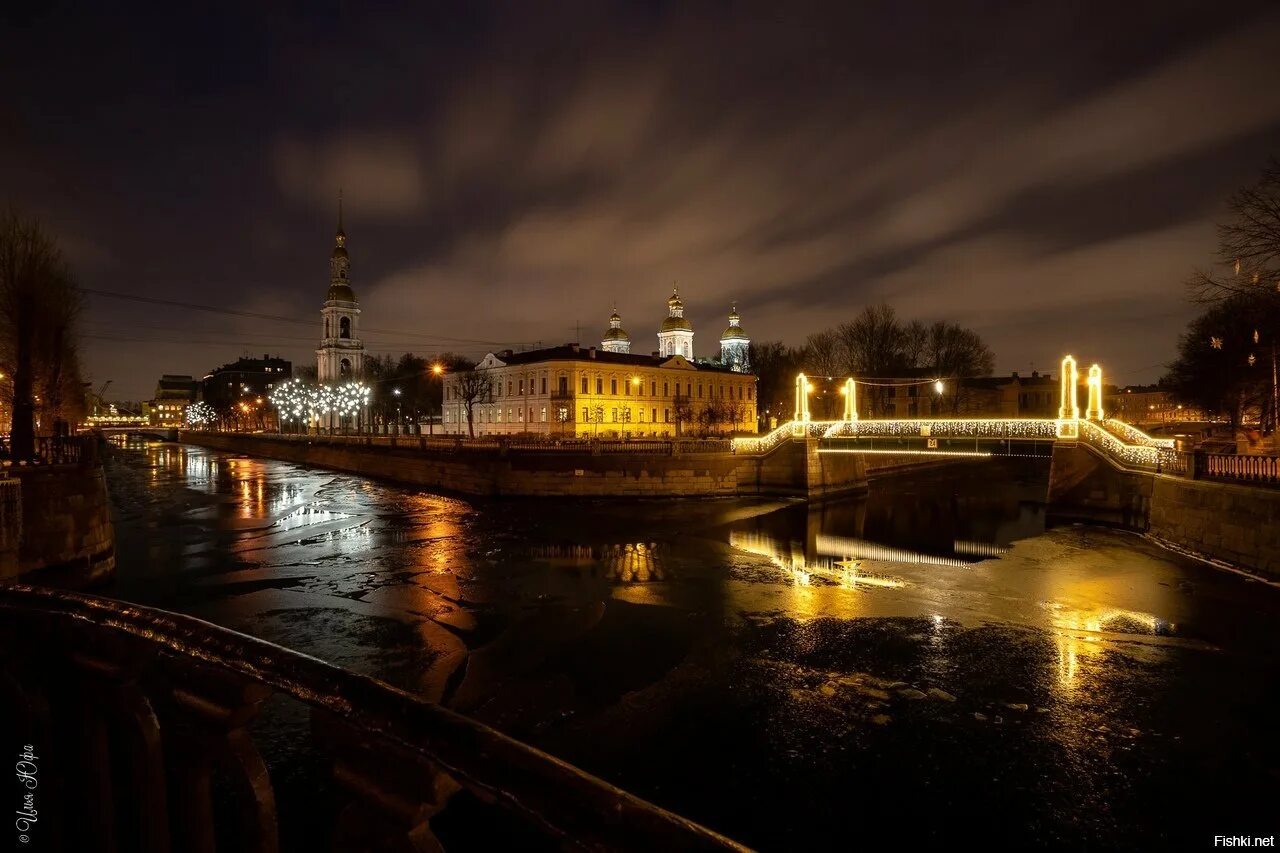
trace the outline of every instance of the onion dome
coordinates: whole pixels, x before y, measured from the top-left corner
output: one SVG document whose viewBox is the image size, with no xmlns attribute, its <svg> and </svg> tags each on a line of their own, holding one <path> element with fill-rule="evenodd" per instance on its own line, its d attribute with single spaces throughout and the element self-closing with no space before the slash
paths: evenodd
<svg viewBox="0 0 1280 853">
<path fill-rule="evenodd" d="M 629 342 L 629 335 L 621 327 L 621 319 L 615 308 L 609 320 L 609 327 L 605 332 L 603 336 L 603 341 L 622 341 Z"/>
<path fill-rule="evenodd" d="M 678 294 L 678 290 L 674 285 L 672 295 L 668 300 L 669 316 L 665 318 L 660 328 L 660 332 L 679 331 L 692 331 L 691 323 L 683 317 L 683 304 Z"/>
<path fill-rule="evenodd" d="M 352 289 L 348 284 L 342 283 L 332 283 L 328 289 L 326 299 L 328 301 L 342 301 L 356 303 L 358 301 Z"/>
<path fill-rule="evenodd" d="M 736 309 L 736 303 L 733 303 L 729 317 L 729 325 L 721 336 L 721 341 L 738 340 L 736 339 L 746 340 L 749 338 L 740 325 L 740 316 Z"/>
</svg>

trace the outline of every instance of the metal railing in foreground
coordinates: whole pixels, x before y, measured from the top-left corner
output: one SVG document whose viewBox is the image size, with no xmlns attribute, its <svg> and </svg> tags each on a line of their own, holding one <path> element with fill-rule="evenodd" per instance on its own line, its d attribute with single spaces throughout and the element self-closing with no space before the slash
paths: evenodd
<svg viewBox="0 0 1280 853">
<path fill-rule="evenodd" d="M 518 830 L 564 848 L 742 850 L 738 844 L 468 718 L 364 676 L 194 618 L 99 597 L 19 585 L 0 585 L 0 714 L 13 717 L 10 737 L 38 755 L 40 804 L 29 833 L 44 849 L 169 851 L 278 850 L 280 836 L 273 779 L 255 741 L 255 718 L 273 692 L 308 706 L 314 752 L 331 762 L 333 786 L 343 801 L 336 813 L 312 806 L 301 822 L 311 829 L 332 820 L 332 850 L 438 850 L 430 822 L 461 789 L 473 794 L 476 802 L 519 818 Z"/>
</svg>

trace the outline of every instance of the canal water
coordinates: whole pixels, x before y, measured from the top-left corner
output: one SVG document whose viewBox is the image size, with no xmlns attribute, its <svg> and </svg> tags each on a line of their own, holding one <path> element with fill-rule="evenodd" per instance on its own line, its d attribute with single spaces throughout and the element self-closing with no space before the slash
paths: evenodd
<svg viewBox="0 0 1280 853">
<path fill-rule="evenodd" d="M 179 445 L 137 443 L 114 451 L 107 466 L 117 523 L 119 578 L 111 595 L 194 615 L 354 669 L 447 704 L 751 846 L 776 850 L 975 842 L 998 847 L 1137 849 L 1212 845 L 1212 835 L 1274 835 L 1280 768 L 1277 703 L 1280 698 L 1280 589 L 1168 552 L 1133 534 L 1092 527 L 1046 528 L 1043 502 L 1048 466 L 1043 460 L 982 460 L 874 483 L 868 498 L 816 506 L 755 499 L 675 501 L 462 500 L 341 474 Z M 274 729 L 280 776 L 310 784 L 306 762 L 288 756 L 306 741 L 302 719 Z M 465 841 L 467 828 L 442 826 Z"/>
</svg>

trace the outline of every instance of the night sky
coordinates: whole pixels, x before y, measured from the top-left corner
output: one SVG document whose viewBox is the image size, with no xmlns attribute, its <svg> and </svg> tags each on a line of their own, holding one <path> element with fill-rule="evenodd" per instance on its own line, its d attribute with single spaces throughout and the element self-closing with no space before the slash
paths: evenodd
<svg viewBox="0 0 1280 853">
<path fill-rule="evenodd" d="M 175 7 L 135 13 L 108 3 L 6 11 L 0 144 L 0 200 L 41 216 L 60 238 L 84 287 L 295 318 L 312 326 L 90 297 L 85 318 L 87 372 L 117 399 L 149 399 L 160 372 L 201 374 L 242 354 L 272 352 L 313 364 L 339 188 L 344 187 L 352 273 L 371 352 L 469 352 L 539 342 L 598 341 L 615 300 L 637 352 L 652 351 L 672 282 L 679 281 L 701 355 L 713 355 L 733 297 L 753 339 L 795 342 L 882 299 L 910 318 L 954 320 L 978 328 L 996 351 L 998 371 L 1053 370 L 1065 350 L 1102 365 L 1121 384 L 1157 379 L 1194 307 L 1182 282 L 1212 255 L 1225 198 L 1280 151 L 1280 16 L 1273 3 L 614 3 L 454 3 L 391 12 L 389 4 L 309 4 L 289 12 L 220 2 L 206 16 Z"/>
</svg>

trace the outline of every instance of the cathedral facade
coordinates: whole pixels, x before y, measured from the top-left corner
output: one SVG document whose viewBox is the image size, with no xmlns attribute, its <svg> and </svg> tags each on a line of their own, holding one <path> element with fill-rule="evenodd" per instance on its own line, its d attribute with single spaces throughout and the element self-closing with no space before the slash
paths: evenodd
<svg viewBox="0 0 1280 853">
<path fill-rule="evenodd" d="M 721 336 L 719 358 L 697 360 L 694 356 L 694 331 L 675 288 L 667 302 L 668 312 L 657 333 L 658 349 L 650 354 L 634 353 L 617 309 L 612 312 L 598 348 L 572 344 L 523 352 L 489 352 L 470 376 L 452 375 L 445 379 L 443 425 L 445 433 L 482 437 L 533 433 L 569 437 L 624 437 L 671 438 L 693 435 L 724 435 L 757 431 L 756 377 L 749 373 L 749 342 L 735 305 L 729 315 L 729 325 Z"/>
<path fill-rule="evenodd" d="M 358 332 L 359 319 L 361 310 L 349 280 L 350 264 L 342 222 L 342 210 L 340 199 L 337 231 L 330 261 L 330 284 L 321 310 L 323 330 L 320 346 L 316 351 L 318 382 L 323 385 L 334 385 L 357 380 L 363 376 L 364 347 Z"/>
</svg>

